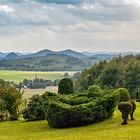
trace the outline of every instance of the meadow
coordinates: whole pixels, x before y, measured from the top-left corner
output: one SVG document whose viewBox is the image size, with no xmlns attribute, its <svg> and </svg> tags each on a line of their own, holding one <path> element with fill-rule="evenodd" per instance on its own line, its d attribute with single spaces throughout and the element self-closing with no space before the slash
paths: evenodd
<svg viewBox="0 0 140 140">
<path fill-rule="evenodd" d="M 113 118 L 102 122 L 87 126 L 74 128 L 59 129 L 51 128 L 47 125 L 47 121 L 43 121 L 25 122 L 22 118 L 18 121 L 12 122 L 1 122 L 0 125 L 0 140 L 28 140 L 77 140 L 139 140 L 140 138 L 140 104 L 137 104 L 137 109 L 135 115 L 135 119 L 134 121 L 130 121 L 128 122 L 129 124 L 125 126 L 121 126 L 121 116 L 120 112 L 116 109 Z"/>
<path fill-rule="evenodd" d="M 60 72 L 56 71 L 50 72 L 44 72 L 28 71 L 18 71 L 4 70 L 0 70 L 0 78 L 5 80 L 8 81 L 14 81 L 16 83 L 22 82 L 25 79 L 30 79 L 32 80 L 36 78 L 36 77 L 45 79 L 49 80 L 53 80 L 60 79 L 64 78 L 64 73 L 66 72 Z M 76 72 L 68 72 L 69 74 L 69 76 L 71 76 Z"/>
</svg>

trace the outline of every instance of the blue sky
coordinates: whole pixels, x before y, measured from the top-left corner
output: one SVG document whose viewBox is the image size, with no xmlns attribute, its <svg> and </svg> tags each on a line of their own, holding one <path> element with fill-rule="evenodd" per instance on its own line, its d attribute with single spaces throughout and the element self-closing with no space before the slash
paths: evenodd
<svg viewBox="0 0 140 140">
<path fill-rule="evenodd" d="M 44 49 L 60 50 L 67 49 L 72 49 L 80 51 L 136 51 L 140 51 L 140 0 L 0 0 L 0 51 L 4 52 L 11 51 L 29 52 Z"/>
</svg>

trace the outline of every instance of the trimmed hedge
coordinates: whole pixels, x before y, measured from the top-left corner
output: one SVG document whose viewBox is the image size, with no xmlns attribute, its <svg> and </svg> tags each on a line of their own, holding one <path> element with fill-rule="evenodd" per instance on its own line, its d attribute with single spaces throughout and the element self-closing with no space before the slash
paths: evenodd
<svg viewBox="0 0 140 140">
<path fill-rule="evenodd" d="M 58 87 L 58 93 L 63 94 L 63 95 L 74 94 L 74 90 L 73 81 L 69 78 L 65 78 L 61 80 Z"/>
<path fill-rule="evenodd" d="M 116 90 L 115 93 L 118 94 L 119 94 L 120 98 L 120 102 L 126 102 L 130 100 L 131 99 L 128 89 L 124 88 L 120 88 Z"/>
<path fill-rule="evenodd" d="M 118 106 L 118 108 L 122 114 L 122 121 L 123 119 L 122 125 L 126 125 L 127 123 L 129 114 L 131 114 L 133 110 L 133 105 L 129 102 L 120 102 Z"/>
<path fill-rule="evenodd" d="M 70 97 L 72 96 L 69 96 L 65 97 L 64 99 L 64 97 L 59 100 L 63 103 L 65 103 L 71 105 L 80 105 L 81 104 L 90 102 L 91 99 L 86 96 L 85 97 L 83 96 L 75 98 L 74 96 Z"/>
<path fill-rule="evenodd" d="M 93 85 L 89 87 L 88 90 L 88 96 L 94 98 L 95 98 L 99 97 L 103 95 L 103 91 L 102 90 L 99 86 L 95 85 Z"/>
<path fill-rule="evenodd" d="M 81 126 L 95 123 L 111 117 L 116 106 L 118 102 L 118 96 L 114 94 L 110 94 L 98 99 L 90 101 L 91 102 L 81 104 L 79 105 L 71 105 L 71 103 L 63 103 L 59 101 L 60 102 L 50 102 L 46 113 L 46 117 L 49 125 L 53 127 L 60 128 L 70 127 L 77 126 Z M 88 97 L 88 94 L 87 95 Z"/>
<path fill-rule="evenodd" d="M 118 106 L 118 108 L 122 114 L 122 121 L 123 119 L 122 125 L 126 125 L 128 120 L 128 117 L 130 114 L 131 120 L 134 120 L 134 116 L 133 116 L 136 109 L 136 103 L 132 100 L 131 100 L 127 102 L 120 102 Z"/>
</svg>

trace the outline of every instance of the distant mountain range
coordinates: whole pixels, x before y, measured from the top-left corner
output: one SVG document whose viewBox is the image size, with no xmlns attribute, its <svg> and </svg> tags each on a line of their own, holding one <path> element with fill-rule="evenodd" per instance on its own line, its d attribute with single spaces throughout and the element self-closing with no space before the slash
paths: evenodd
<svg viewBox="0 0 140 140">
<path fill-rule="evenodd" d="M 124 55 L 131 54 L 135 54 L 137 53 L 129 52 L 112 53 L 102 52 L 97 52 L 93 53 L 89 52 L 78 52 L 70 49 L 61 51 L 54 51 L 46 49 L 42 50 L 41 50 L 35 53 L 25 54 L 15 52 L 5 53 L 0 52 L 0 69 L 17 70 L 26 70 L 35 71 L 33 70 L 40 71 L 63 71 L 68 70 L 79 71 L 90 67 L 96 63 L 103 60 L 110 60 L 115 57 L 118 57 L 120 54 L 124 56 Z"/>
</svg>

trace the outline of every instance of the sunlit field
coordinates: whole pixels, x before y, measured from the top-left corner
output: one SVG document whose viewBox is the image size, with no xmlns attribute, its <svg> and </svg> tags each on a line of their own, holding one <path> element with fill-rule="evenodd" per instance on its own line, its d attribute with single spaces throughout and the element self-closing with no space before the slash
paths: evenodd
<svg viewBox="0 0 140 140">
<path fill-rule="evenodd" d="M 42 72 L 26 71 L 12 71 L 4 70 L 0 70 L 0 78 L 8 81 L 14 81 L 16 83 L 22 82 L 24 79 L 32 79 L 30 80 L 37 78 L 35 77 L 40 78 L 41 78 L 49 80 L 61 79 L 64 78 L 64 73 L 66 72 L 56 72 L 58 71 L 50 72 Z M 68 72 L 69 74 L 69 76 L 71 76 L 76 72 Z"/>
<path fill-rule="evenodd" d="M 58 87 L 56 86 L 50 86 L 52 87 L 48 87 L 44 89 L 25 89 L 23 90 L 24 92 L 23 96 L 26 98 L 29 98 L 33 96 L 34 95 L 38 95 L 36 94 L 41 95 L 44 93 L 48 91 L 49 92 L 57 93 L 58 89 Z"/>
</svg>

